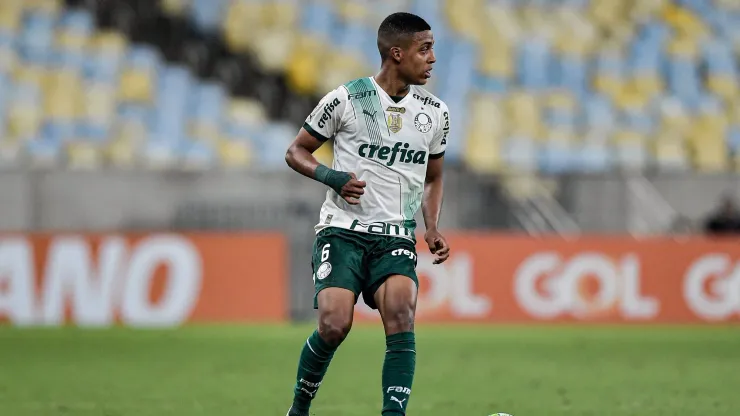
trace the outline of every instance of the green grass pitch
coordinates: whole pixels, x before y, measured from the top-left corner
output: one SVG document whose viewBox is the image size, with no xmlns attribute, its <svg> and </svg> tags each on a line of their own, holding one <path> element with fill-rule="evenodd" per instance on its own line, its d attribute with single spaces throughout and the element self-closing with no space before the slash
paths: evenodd
<svg viewBox="0 0 740 416">
<path fill-rule="evenodd" d="M 591 415 L 595 416 L 740 415 L 740 334 L 737 327 L 603 327 L 421 326 L 417 327 L 417 368 L 408 411 L 411 416 L 484 416 L 498 411 L 520 416 Z M 0 415 L 15 416 L 74 415 L 117 416 L 207 415 L 212 416 L 283 416 L 290 404 L 298 354 L 313 327 L 299 326 L 189 327 L 176 330 L 134 330 L 26 329 L 0 328 Z M 380 326 L 357 326 L 337 353 L 316 399 L 311 413 L 321 416 L 378 416 L 381 403 L 380 382 L 385 340 Z"/>
</svg>

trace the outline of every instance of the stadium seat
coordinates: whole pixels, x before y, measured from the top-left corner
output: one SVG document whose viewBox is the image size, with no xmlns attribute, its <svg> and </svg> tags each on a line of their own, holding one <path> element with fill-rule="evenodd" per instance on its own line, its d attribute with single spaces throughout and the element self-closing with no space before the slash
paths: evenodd
<svg viewBox="0 0 740 416">
<path fill-rule="evenodd" d="M 614 168 L 715 171 L 734 169 L 739 158 L 740 88 L 736 56 L 740 49 L 740 29 L 736 17 L 740 9 L 736 1 L 652 0 L 618 2 L 611 0 L 524 1 L 386 0 L 369 3 L 359 0 L 162 0 L 157 6 L 167 15 L 214 39 L 223 38 L 230 51 L 254 56 L 260 71 L 244 73 L 245 78 L 257 73 L 284 74 L 291 95 L 318 97 L 350 79 L 375 72 L 378 62 L 375 34 L 379 22 L 392 11 L 405 10 L 420 14 L 435 28 L 437 64 L 428 89 L 447 102 L 455 121 L 455 139 L 449 142 L 447 160 L 460 161 L 480 172 L 605 172 Z M 143 43 L 132 43 L 120 32 L 96 26 L 95 10 L 88 3 L 53 0 L 0 1 L 0 96 L 0 159 L 40 166 L 69 163 L 70 167 L 90 169 L 107 166 L 205 169 L 219 164 L 225 167 L 283 167 L 284 147 L 300 126 L 268 118 L 266 108 L 280 108 L 280 94 L 260 92 L 257 99 L 234 98 L 229 85 L 198 78 L 202 73 L 163 58 L 174 51 Z M 330 144 L 316 153 L 319 158 L 331 162 Z"/>
</svg>

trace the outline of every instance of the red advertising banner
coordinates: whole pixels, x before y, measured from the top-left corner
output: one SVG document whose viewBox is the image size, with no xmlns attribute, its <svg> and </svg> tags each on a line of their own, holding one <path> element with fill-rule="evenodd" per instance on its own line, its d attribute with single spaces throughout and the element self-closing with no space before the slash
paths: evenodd
<svg viewBox="0 0 740 416">
<path fill-rule="evenodd" d="M 681 241 L 666 238 L 636 239 L 628 237 L 586 237 L 570 240 L 555 237 L 535 238 L 525 236 L 457 234 L 448 236 L 452 251 L 451 257 L 441 265 L 432 265 L 432 257 L 422 240 L 418 246 L 418 270 L 420 282 L 417 322 L 489 322 L 512 323 L 549 322 L 637 323 L 685 323 L 740 322 L 740 240 L 712 241 L 700 238 Z M 378 320 L 378 314 L 360 301 L 356 310 L 356 320 Z"/>
<path fill-rule="evenodd" d="M 285 240 L 280 234 L 148 234 L 94 235 L 68 234 L 31 235 L 0 235 L 0 321 L 18 325 L 61 325 L 67 323 L 86 326 L 105 326 L 116 324 L 135 326 L 173 326 L 190 322 L 282 321 L 287 318 L 287 301 L 288 296 Z"/>
</svg>

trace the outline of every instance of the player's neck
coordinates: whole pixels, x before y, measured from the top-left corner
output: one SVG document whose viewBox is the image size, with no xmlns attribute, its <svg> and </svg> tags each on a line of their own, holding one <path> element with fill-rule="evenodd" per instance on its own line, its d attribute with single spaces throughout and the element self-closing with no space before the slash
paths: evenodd
<svg viewBox="0 0 740 416">
<path fill-rule="evenodd" d="M 391 97 L 400 97 L 404 96 L 409 92 L 410 86 L 409 84 L 401 80 L 393 71 L 386 67 L 383 67 L 380 71 L 374 78 L 378 85 Z"/>
</svg>

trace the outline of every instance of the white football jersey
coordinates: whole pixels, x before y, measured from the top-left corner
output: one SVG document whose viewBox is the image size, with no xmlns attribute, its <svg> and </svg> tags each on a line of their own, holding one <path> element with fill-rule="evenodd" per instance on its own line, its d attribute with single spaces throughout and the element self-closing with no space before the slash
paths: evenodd
<svg viewBox="0 0 740 416">
<path fill-rule="evenodd" d="M 327 227 L 338 227 L 361 232 L 402 237 L 414 241 L 415 216 L 421 205 L 428 159 L 444 156 L 449 130 L 449 112 L 446 104 L 422 88 L 415 86 L 397 103 L 370 76 L 349 82 L 328 93 L 306 119 L 304 127 L 310 134 L 322 141 L 334 138 L 333 170 L 355 173 L 358 179 L 366 182 L 365 193 L 361 196 L 359 205 L 349 205 L 333 189 L 328 190 L 315 229 L 316 233 Z"/>
</svg>

